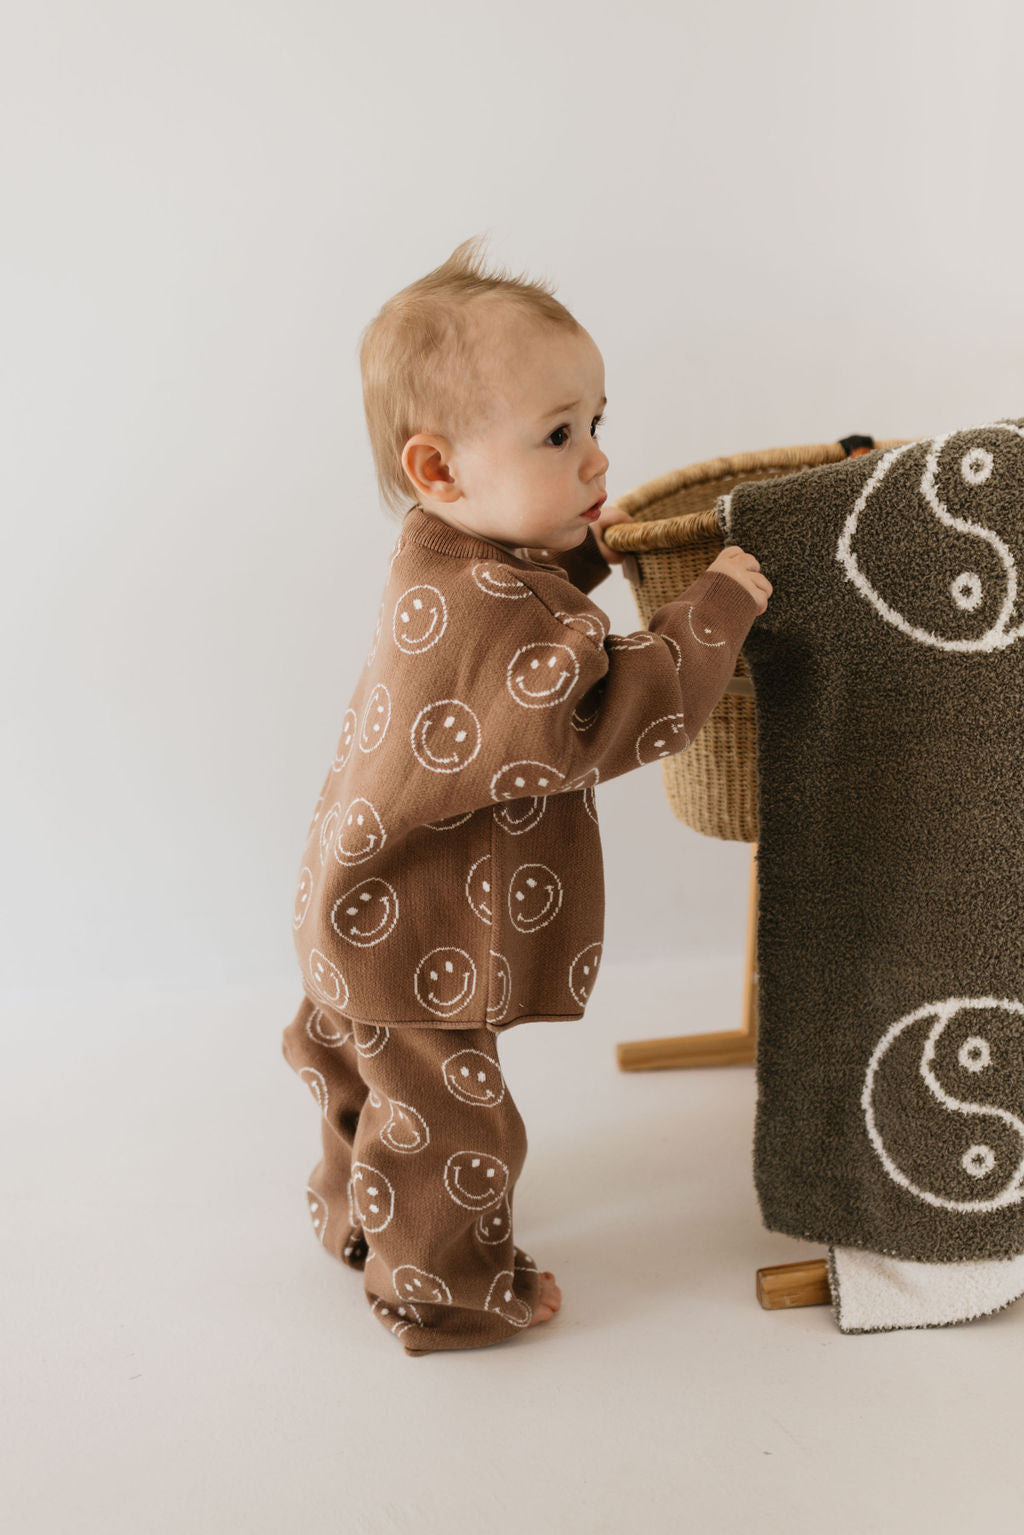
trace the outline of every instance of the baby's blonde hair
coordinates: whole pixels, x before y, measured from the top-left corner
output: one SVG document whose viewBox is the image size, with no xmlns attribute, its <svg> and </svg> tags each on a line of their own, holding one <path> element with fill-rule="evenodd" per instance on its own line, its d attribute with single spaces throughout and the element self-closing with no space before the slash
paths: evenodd
<svg viewBox="0 0 1024 1535">
<path fill-rule="evenodd" d="M 482 252 L 482 235 L 462 242 L 443 264 L 389 298 L 360 336 L 359 355 L 365 413 L 380 494 L 385 505 L 393 514 L 405 510 L 414 489 L 402 466 L 402 453 L 408 438 L 420 432 L 441 434 L 453 443 L 469 440 L 487 425 L 500 405 L 500 381 L 486 372 L 478 327 L 481 305 L 498 301 L 514 315 L 535 323 L 549 323 L 579 331 L 583 328 L 553 294 L 553 284 L 500 270 L 487 271 Z"/>
</svg>

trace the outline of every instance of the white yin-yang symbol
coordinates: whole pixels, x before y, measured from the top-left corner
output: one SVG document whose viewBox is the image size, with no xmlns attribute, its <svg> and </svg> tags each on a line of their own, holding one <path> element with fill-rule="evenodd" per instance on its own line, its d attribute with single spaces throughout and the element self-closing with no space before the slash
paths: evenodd
<svg viewBox="0 0 1024 1535">
<path fill-rule="evenodd" d="M 911 1195 L 937 1208 L 976 1213 L 1015 1204 L 1024 1199 L 1024 1004 L 1007 998 L 951 998 L 922 1006 L 891 1025 L 872 1054 L 861 1099 L 869 1138 L 888 1176 Z"/>
<path fill-rule="evenodd" d="M 992 652 L 1008 647 L 1024 634 L 1024 594 L 1021 590 L 1023 544 L 1019 536 L 1024 495 L 1024 429 L 1004 422 L 913 443 L 887 452 L 876 464 L 843 527 L 835 556 L 849 581 L 880 617 L 913 641 L 950 652 Z"/>
</svg>

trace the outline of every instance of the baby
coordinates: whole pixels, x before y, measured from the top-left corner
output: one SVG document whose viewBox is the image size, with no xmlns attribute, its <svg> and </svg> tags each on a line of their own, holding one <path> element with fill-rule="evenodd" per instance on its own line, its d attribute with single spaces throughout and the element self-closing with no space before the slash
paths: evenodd
<svg viewBox="0 0 1024 1535">
<path fill-rule="evenodd" d="M 293 919 L 305 998 L 284 1036 L 284 1056 L 312 1090 L 322 1114 L 322 1155 L 306 1190 L 314 1232 L 334 1257 L 361 1271 L 372 1312 L 411 1354 L 490 1345 L 552 1318 L 562 1304 L 558 1283 L 513 1242 L 513 1192 L 525 1158 L 526 1133 L 499 1066 L 496 1035 L 521 1021 L 582 1017 L 600 962 L 604 901 L 594 785 L 687 748 L 725 689 L 752 621 L 766 609 L 771 587 L 753 557 L 731 546 L 682 595 L 658 609 L 647 628 L 620 637 L 587 594 L 620 558 L 603 543 L 602 529 L 628 515 L 606 502 L 607 457 L 596 439 L 606 399 L 602 353 L 546 285 L 486 269 L 476 241 L 467 241 L 440 267 L 391 298 L 363 333 L 363 400 L 383 500 L 396 508 L 415 494 L 391 554 L 376 628 L 307 837 Z"/>
</svg>

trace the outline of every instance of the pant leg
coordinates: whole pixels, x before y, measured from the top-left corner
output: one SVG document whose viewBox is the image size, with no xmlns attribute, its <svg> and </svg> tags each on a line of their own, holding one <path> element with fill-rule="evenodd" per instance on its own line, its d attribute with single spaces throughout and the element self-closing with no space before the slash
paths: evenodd
<svg viewBox="0 0 1024 1535">
<path fill-rule="evenodd" d="M 310 1090 L 321 1111 L 322 1158 L 310 1175 L 306 1196 L 314 1231 L 324 1247 L 348 1266 L 362 1270 L 367 1250 L 363 1232 L 350 1221 L 348 1192 L 353 1138 L 359 1115 L 367 1096 L 367 1087 L 360 1076 L 350 1021 L 305 999 L 283 1035 L 283 1055 Z"/>
<path fill-rule="evenodd" d="M 384 1031 L 353 1023 L 353 1042 L 367 1094 L 355 1130 L 350 1188 L 351 1224 L 364 1230 L 369 1245 L 363 1283 L 373 1314 L 400 1340 L 409 1355 L 482 1346 L 510 1339 L 530 1322 L 540 1278 L 531 1258 L 513 1245 L 512 1200 L 527 1150 L 526 1129 L 500 1072 L 495 1035 L 486 1029 L 457 1030 L 399 1027 Z"/>
</svg>

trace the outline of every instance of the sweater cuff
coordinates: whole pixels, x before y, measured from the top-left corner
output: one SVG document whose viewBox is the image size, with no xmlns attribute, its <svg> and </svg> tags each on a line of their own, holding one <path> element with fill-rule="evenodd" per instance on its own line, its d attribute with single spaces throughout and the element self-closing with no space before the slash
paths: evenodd
<svg viewBox="0 0 1024 1535">
<path fill-rule="evenodd" d="M 757 599 L 747 588 L 734 578 L 718 571 L 705 570 L 675 601 L 684 600 L 695 605 L 710 607 L 721 622 L 745 637 L 755 619 L 760 616 Z M 658 614 L 654 614 L 650 622 L 651 626 Z M 670 608 L 672 602 L 662 605 Z"/>
</svg>

